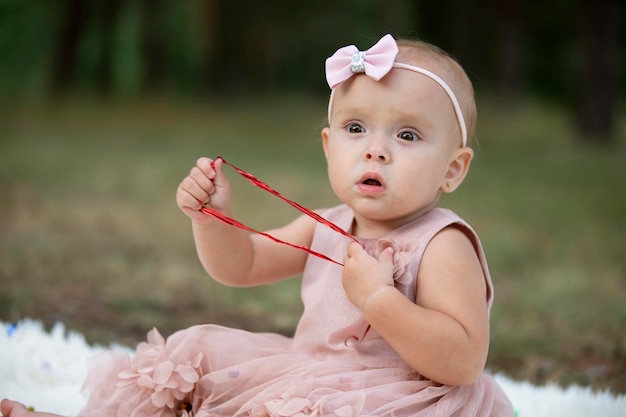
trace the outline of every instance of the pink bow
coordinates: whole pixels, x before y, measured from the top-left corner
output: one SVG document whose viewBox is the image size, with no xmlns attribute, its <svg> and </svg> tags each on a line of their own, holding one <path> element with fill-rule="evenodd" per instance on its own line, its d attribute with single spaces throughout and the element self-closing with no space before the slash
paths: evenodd
<svg viewBox="0 0 626 417">
<path fill-rule="evenodd" d="M 363 72 L 370 77 L 377 81 L 384 77 L 392 68 L 398 49 L 395 39 L 389 33 L 380 39 L 376 44 L 366 51 L 360 51 L 353 45 L 346 46 L 339 49 L 330 57 L 326 61 L 326 79 L 331 89 L 349 78 L 354 74 Z"/>
</svg>

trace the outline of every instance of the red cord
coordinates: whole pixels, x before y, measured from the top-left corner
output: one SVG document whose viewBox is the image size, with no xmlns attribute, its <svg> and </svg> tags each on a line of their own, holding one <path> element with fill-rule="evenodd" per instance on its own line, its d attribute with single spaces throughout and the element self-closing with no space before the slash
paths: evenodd
<svg viewBox="0 0 626 417">
<path fill-rule="evenodd" d="M 310 217 L 318 222 L 347 237 L 356 241 L 354 237 L 333 223 L 311 210 L 285 197 L 265 183 L 249 173 L 228 162 L 223 158 L 218 156 L 216 159 L 222 159 L 223 163 L 231 167 L 238 173 L 254 185 L 276 196 Z M 245 225 L 238 221 L 231 218 L 216 210 L 209 207 L 203 207 L 199 210 L 204 213 L 210 215 L 223 222 L 250 232 L 256 233 L 266 237 L 278 243 L 284 244 L 307 252 L 308 253 L 334 263 L 343 267 L 343 264 L 332 259 L 307 247 L 290 243 L 279 239 L 269 234 L 256 230 Z"/>
</svg>

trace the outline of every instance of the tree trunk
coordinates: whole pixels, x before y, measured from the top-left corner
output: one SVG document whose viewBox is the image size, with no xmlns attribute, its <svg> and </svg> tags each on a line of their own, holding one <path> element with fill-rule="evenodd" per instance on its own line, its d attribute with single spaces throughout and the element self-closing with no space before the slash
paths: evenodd
<svg viewBox="0 0 626 417">
<path fill-rule="evenodd" d="M 220 76 L 220 64 L 219 57 L 222 53 L 220 46 L 221 19 L 220 18 L 220 6 L 218 0 L 206 0 L 201 2 L 199 6 L 202 19 L 202 26 L 203 30 L 201 33 L 202 38 L 201 67 L 202 73 L 200 79 L 202 84 L 203 92 L 207 94 L 219 89 L 220 84 L 219 80 Z"/>
<path fill-rule="evenodd" d="M 618 98 L 619 50 L 618 15 L 620 8 L 617 0 L 584 0 L 582 4 L 580 16 L 582 67 L 578 84 L 579 92 L 579 100 L 577 112 L 579 135 L 581 141 L 586 143 L 605 144 L 611 142 L 615 126 L 615 112 Z"/>
<path fill-rule="evenodd" d="M 142 73 L 141 88 L 144 93 L 151 93 L 162 87 L 165 75 L 165 71 L 167 59 L 166 49 L 161 35 L 163 18 L 163 0 L 142 0 L 140 4 L 140 36 Z"/>
<path fill-rule="evenodd" d="M 92 4 L 90 0 L 67 0 L 61 13 L 63 13 L 61 27 L 56 38 L 53 55 L 51 86 L 51 94 L 56 97 L 63 96 L 67 94 L 75 84 L 77 54 L 80 40 L 85 28 L 88 7 Z"/>
<path fill-rule="evenodd" d="M 522 4 L 521 0 L 501 0 L 499 8 L 500 24 L 499 51 L 498 55 L 499 63 L 499 93 L 500 97 L 504 103 L 514 103 L 519 97 L 521 88 L 523 47 L 521 25 L 522 27 Z"/>
<path fill-rule="evenodd" d="M 101 20 L 101 40 L 100 57 L 97 70 L 96 78 L 97 88 L 100 94 L 107 95 L 111 92 L 113 83 L 112 66 L 113 53 L 116 25 L 120 10 L 120 0 L 103 0 Z"/>
</svg>

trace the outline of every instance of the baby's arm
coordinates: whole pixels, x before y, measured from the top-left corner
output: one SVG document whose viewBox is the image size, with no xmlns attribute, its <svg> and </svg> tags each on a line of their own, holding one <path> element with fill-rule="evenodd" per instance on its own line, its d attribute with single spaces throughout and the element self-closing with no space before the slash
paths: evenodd
<svg viewBox="0 0 626 417">
<path fill-rule="evenodd" d="M 193 234 L 199 259 L 207 272 L 216 280 L 227 285 L 238 286 L 250 286 L 271 282 L 296 275 L 303 270 L 307 254 L 285 245 L 278 244 L 260 235 L 252 235 L 245 231 L 224 223 L 200 211 L 204 204 L 232 218 L 230 203 L 231 194 L 230 185 L 222 171 L 222 159 L 213 160 L 201 157 L 190 173 L 180 184 L 177 191 L 177 205 L 192 220 Z M 301 216 L 287 225 L 267 232 L 278 238 L 299 245 L 310 246 L 315 225 L 315 221 L 305 216 Z"/>
<path fill-rule="evenodd" d="M 376 277 L 367 277 L 366 282 L 377 282 L 367 294 L 362 294 L 352 300 L 364 313 L 368 321 L 390 344 L 409 365 L 422 375 L 440 383 L 452 385 L 466 385 L 474 382 L 482 372 L 487 358 L 489 339 L 489 321 L 485 277 L 474 247 L 469 238 L 455 226 L 445 229 L 432 239 L 422 259 L 417 279 L 417 300 L 414 304 L 380 276 Z M 351 283 L 344 281 L 349 296 Z M 382 254 L 380 264 L 389 264 Z M 377 271 L 370 266 L 368 270 Z"/>
</svg>

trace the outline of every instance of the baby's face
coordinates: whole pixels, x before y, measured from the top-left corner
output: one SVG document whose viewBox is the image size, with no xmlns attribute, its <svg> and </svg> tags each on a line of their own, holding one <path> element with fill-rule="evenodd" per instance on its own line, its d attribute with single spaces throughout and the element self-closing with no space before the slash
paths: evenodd
<svg viewBox="0 0 626 417">
<path fill-rule="evenodd" d="M 336 88 L 329 127 L 322 131 L 325 154 L 327 158 L 330 182 L 339 199 L 350 206 L 359 220 L 383 222 L 393 228 L 405 223 L 431 209 L 437 204 L 440 191 L 447 181 L 445 177 L 451 158 L 460 145 L 460 130 L 450 99 L 438 84 L 428 77 L 411 71 L 395 68 L 380 81 L 375 81 L 364 75 L 355 76 Z"/>
</svg>

